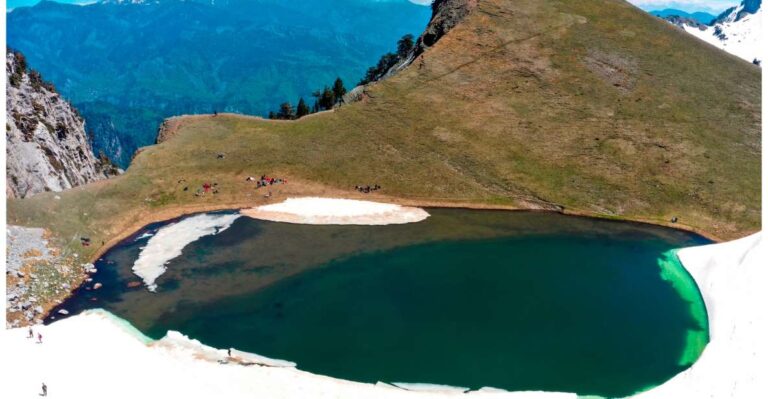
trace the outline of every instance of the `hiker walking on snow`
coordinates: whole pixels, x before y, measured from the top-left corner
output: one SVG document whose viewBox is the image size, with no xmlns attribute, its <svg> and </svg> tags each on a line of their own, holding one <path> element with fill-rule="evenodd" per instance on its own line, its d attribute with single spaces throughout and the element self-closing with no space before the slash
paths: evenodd
<svg viewBox="0 0 768 399">
<path fill-rule="evenodd" d="M 42 342 L 42 337 L 41 333 L 38 333 L 37 336 L 38 342 L 36 342 L 41 344 Z"/>
<path fill-rule="evenodd" d="M 47 396 L 47 387 L 45 383 L 42 383 L 42 391 L 41 396 Z"/>
<path fill-rule="evenodd" d="M 28 332 L 28 338 L 34 338 L 34 334 L 32 329 L 33 328 L 29 327 Z"/>
</svg>

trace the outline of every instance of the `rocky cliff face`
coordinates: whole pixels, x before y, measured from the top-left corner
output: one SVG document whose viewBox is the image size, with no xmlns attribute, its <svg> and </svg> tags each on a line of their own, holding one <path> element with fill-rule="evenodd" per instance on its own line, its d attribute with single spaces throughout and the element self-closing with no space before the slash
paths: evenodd
<svg viewBox="0 0 768 399">
<path fill-rule="evenodd" d="M 367 82 L 371 83 L 385 79 L 401 71 L 413 63 L 427 49 L 432 46 L 449 31 L 458 24 L 477 7 L 478 0 L 434 0 L 431 6 L 432 14 L 429 23 L 410 51 L 404 56 L 398 55 L 396 61 L 386 72 Z M 366 84 L 361 84 L 349 91 L 343 98 L 344 103 L 359 101 L 367 96 L 365 88 Z"/>
<path fill-rule="evenodd" d="M 451 29 L 464 19 L 471 11 L 477 7 L 478 0 L 435 0 L 432 5 L 432 16 L 430 22 L 418 41 L 417 48 L 417 54 L 422 52 L 425 49 L 433 45 L 444 35 Z"/>
<path fill-rule="evenodd" d="M 7 95 L 6 151 L 7 155 L 7 198 L 22 198 L 46 191 L 59 191 L 105 178 L 119 172 L 106 158 L 99 159 L 94 155 L 85 130 L 84 120 L 71 105 L 60 96 L 52 85 L 44 81 L 36 71 L 27 69 L 24 57 L 21 53 L 8 51 L 6 55 Z"/>
</svg>

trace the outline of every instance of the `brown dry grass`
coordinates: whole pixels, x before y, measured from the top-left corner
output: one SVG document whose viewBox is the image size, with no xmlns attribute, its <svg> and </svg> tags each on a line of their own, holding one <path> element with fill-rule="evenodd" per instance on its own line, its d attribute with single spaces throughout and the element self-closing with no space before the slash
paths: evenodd
<svg viewBox="0 0 768 399">
<path fill-rule="evenodd" d="M 365 101 L 290 123 L 227 115 L 176 118 L 172 140 L 142 150 L 125 176 L 61 193 L 58 201 L 51 193 L 9 202 L 9 223 L 46 227 L 55 233 L 59 244 L 90 257 L 129 232 L 146 222 L 202 210 L 258 205 L 267 201 L 244 177 L 266 173 L 290 179 L 269 202 L 291 195 L 329 195 L 360 198 L 353 185 L 378 183 L 385 188 L 379 198 L 412 204 L 451 204 L 511 208 L 563 208 L 569 212 L 664 223 L 676 215 L 681 224 L 723 239 L 743 236 L 760 229 L 760 71 L 756 67 L 713 48 L 623 2 L 587 0 L 577 2 L 488 0 L 409 68 L 367 90 Z M 219 182 L 221 194 L 199 198 L 191 193 L 205 181 Z M 95 245 L 84 249 L 76 238 L 90 235 Z"/>
</svg>

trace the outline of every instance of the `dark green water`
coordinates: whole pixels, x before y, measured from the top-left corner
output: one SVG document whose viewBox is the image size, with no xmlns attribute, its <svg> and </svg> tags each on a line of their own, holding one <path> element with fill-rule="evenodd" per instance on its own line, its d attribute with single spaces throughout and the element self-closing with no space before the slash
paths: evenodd
<svg viewBox="0 0 768 399">
<path fill-rule="evenodd" d="M 542 213 L 430 210 L 432 217 L 423 223 L 397 226 L 305 226 L 264 222 L 241 218 L 220 235 L 203 238 L 185 248 L 182 256 L 170 262 L 156 294 L 125 288 L 141 244 L 130 240 L 106 254 L 96 279 L 106 285 L 100 291 L 82 291 L 62 306 L 75 311 L 90 307 L 103 307 L 128 320 L 152 337 L 158 338 L 171 328 L 214 347 L 230 347 L 297 362 L 300 369 L 351 380 L 445 384 L 475 389 L 486 386 L 514 390 L 542 390 L 620 396 L 658 385 L 689 366 L 706 344 L 706 316 L 695 286 L 668 250 L 706 242 L 695 235 L 668 229 Z"/>
</svg>

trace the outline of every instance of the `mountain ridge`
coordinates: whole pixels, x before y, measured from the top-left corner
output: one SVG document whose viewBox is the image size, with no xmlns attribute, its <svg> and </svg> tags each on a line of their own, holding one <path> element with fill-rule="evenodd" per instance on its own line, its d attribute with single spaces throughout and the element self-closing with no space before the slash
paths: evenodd
<svg viewBox="0 0 768 399">
<path fill-rule="evenodd" d="M 761 34 L 762 28 L 761 24 L 762 16 L 761 0 L 744 0 L 737 6 L 729 8 L 707 23 L 703 23 L 687 16 L 669 15 L 661 17 L 696 37 L 714 46 L 755 64 L 760 65 L 762 59 L 761 44 L 762 38 Z"/>
<path fill-rule="evenodd" d="M 57 202 L 45 194 L 28 199 L 8 201 L 9 223 L 44 225 L 57 237 L 86 235 L 106 246 L 69 247 L 89 259 L 142 224 L 202 210 L 248 207 L 299 196 L 356 198 L 425 206 L 464 206 L 501 209 L 551 209 L 567 213 L 646 222 L 692 229 L 720 239 L 741 237 L 760 229 L 761 70 L 698 40 L 670 24 L 620 1 L 579 1 L 490 0 L 479 2 L 473 11 L 399 73 L 366 88 L 367 96 L 361 101 L 295 121 L 271 121 L 222 113 L 174 118 L 175 133 L 161 144 L 144 148 L 124 176 L 63 193 Z M 279 176 L 292 182 L 273 189 L 270 196 L 254 187 L 246 177 L 264 174 Z M 217 195 L 195 196 L 193 192 L 207 182 L 217 182 Z M 374 194 L 361 194 L 354 185 L 375 184 L 383 187 Z"/>
<path fill-rule="evenodd" d="M 661 18 L 666 18 L 678 16 L 679 17 L 692 19 L 700 23 L 707 25 L 717 18 L 717 16 L 709 13 L 700 11 L 696 12 L 689 13 L 682 10 L 676 9 L 668 8 L 661 10 L 655 10 L 649 11 L 650 14 Z"/>
</svg>

